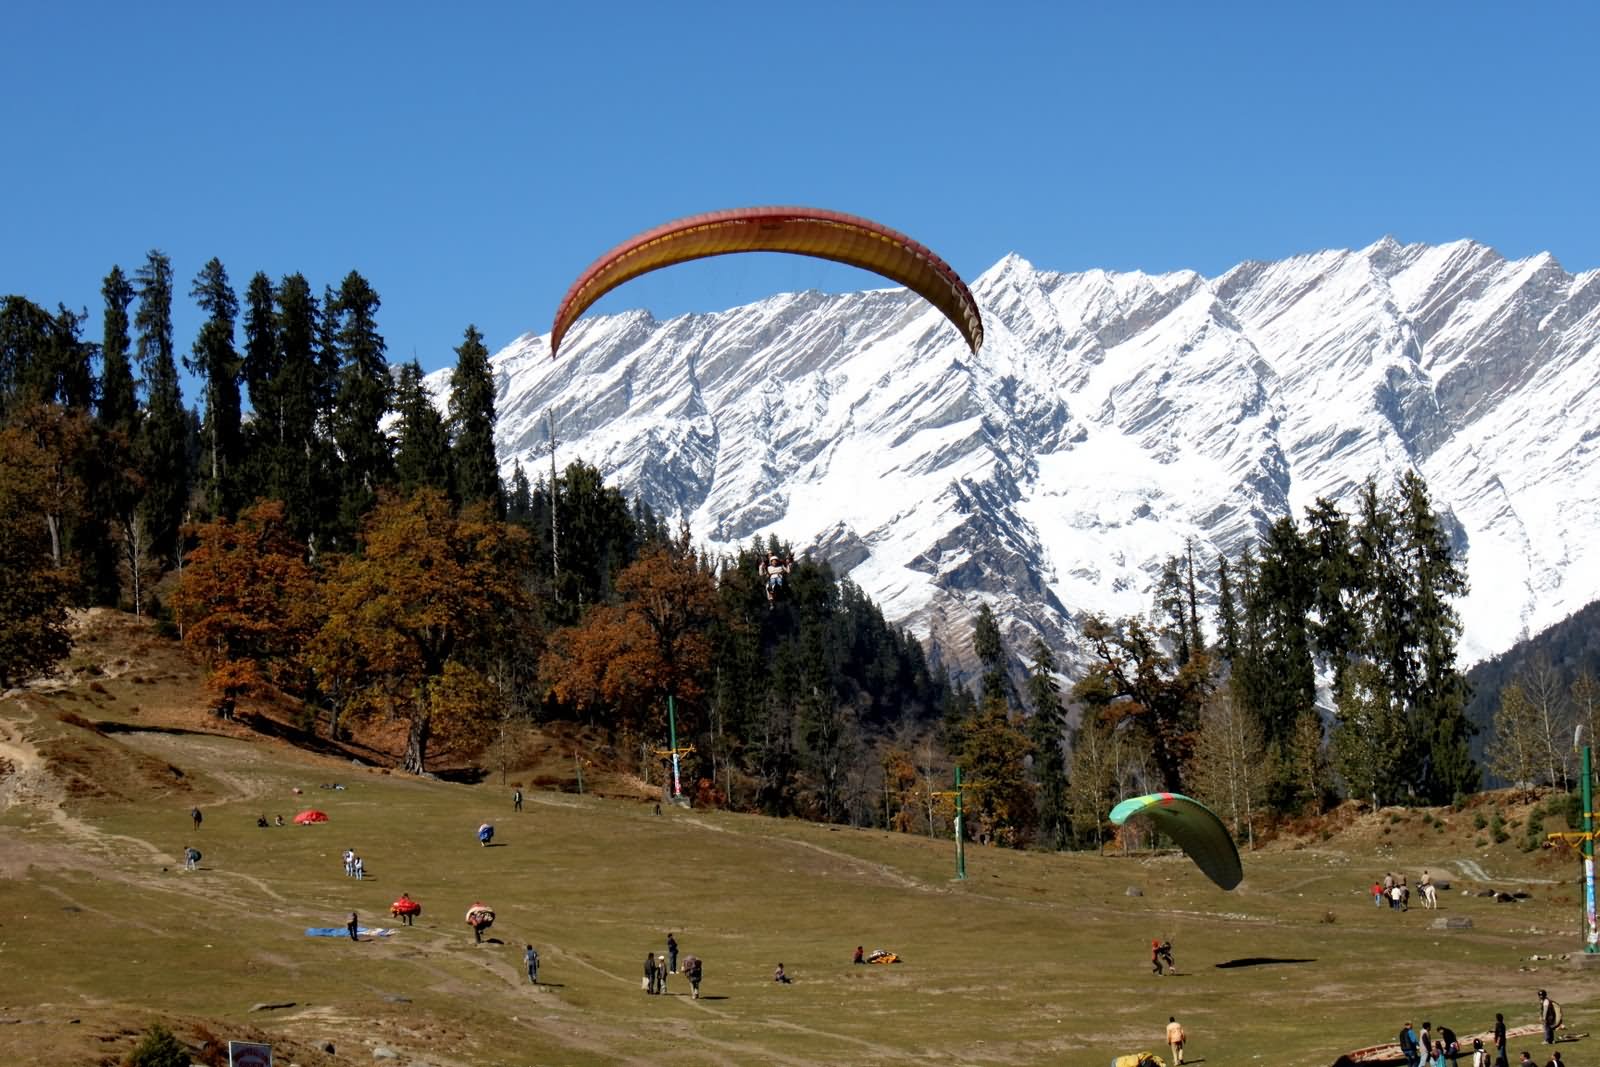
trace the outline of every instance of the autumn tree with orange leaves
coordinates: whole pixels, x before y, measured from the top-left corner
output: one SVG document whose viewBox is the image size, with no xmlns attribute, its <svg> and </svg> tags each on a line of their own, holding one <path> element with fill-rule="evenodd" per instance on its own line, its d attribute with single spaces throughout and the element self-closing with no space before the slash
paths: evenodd
<svg viewBox="0 0 1600 1067">
<path fill-rule="evenodd" d="M 652 549 L 620 572 L 615 585 L 621 602 L 592 608 L 579 624 L 554 633 L 540 669 L 555 699 L 592 718 L 603 717 L 624 729 L 664 727 L 664 700 L 669 694 L 680 700 L 680 733 L 692 728 L 693 710 L 703 699 L 712 650 L 708 631 L 718 609 L 715 573 L 693 553 L 685 532 L 675 542 Z"/>
<path fill-rule="evenodd" d="M 430 743 L 470 737 L 495 717 L 499 698 L 485 671 L 498 642 L 516 639 L 507 624 L 527 612 L 526 596 L 518 578 L 527 535 L 476 510 L 456 515 L 444 493 L 422 488 L 409 498 L 386 497 L 367 517 L 358 554 L 340 560 L 326 586 L 324 623 L 311 643 L 310 658 L 320 685 L 349 715 L 388 715 L 408 724 L 403 766 L 410 773 L 423 773 Z"/>
<path fill-rule="evenodd" d="M 229 710 L 237 697 L 282 692 L 305 695 L 309 679 L 302 649 L 319 624 L 317 575 L 305 560 L 305 546 L 295 539 L 287 523 L 282 502 L 264 500 L 245 510 L 235 522 L 224 518 L 188 529 L 196 544 L 186 557 L 186 566 L 172 605 L 183 628 L 185 646 L 210 668 L 209 684 L 219 695 L 222 709 Z"/>
</svg>

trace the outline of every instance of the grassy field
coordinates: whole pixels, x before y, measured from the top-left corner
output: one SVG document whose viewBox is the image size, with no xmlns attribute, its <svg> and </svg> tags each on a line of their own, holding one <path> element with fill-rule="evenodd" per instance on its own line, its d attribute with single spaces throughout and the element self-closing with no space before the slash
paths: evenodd
<svg viewBox="0 0 1600 1067">
<path fill-rule="evenodd" d="M 1563 1001 L 1572 1030 L 1585 1030 L 1595 978 L 1556 956 L 1577 946 L 1576 864 L 1502 844 L 1479 847 L 1472 813 L 1366 814 L 1338 833 L 1245 855 L 1246 882 L 1230 894 L 1215 889 L 1181 856 L 1052 855 L 970 847 L 967 880 L 955 882 L 949 841 L 709 811 L 654 810 L 642 801 L 529 790 L 524 813 L 512 813 L 509 784 L 458 785 L 385 773 L 208 723 L 193 670 L 154 639 L 117 649 L 114 668 L 54 689 L 9 694 L 0 708 L 0 1064 L 116 1064 L 143 1027 L 160 1019 L 186 1039 L 271 1039 L 281 1064 L 383 1063 L 449 1065 L 608 1064 L 1098 1064 L 1145 1047 L 1159 1052 L 1168 1015 L 1189 1028 L 1191 1063 L 1329 1064 L 1344 1050 L 1391 1039 L 1406 1018 L 1477 1032 L 1502 1010 L 1512 1024 L 1533 1022 L 1539 987 Z M 1365 889 L 1386 868 L 1417 876 L 1424 867 L 1453 882 L 1438 912 L 1375 909 Z M 640 992 L 643 956 L 670 932 L 706 965 L 701 1001 L 675 976 L 664 998 Z M 303 936 L 309 926 L 341 926 L 351 908 L 377 926 L 402 890 L 425 906 L 416 926 L 364 942 Z M 477 899 L 498 910 L 490 942 L 476 946 L 462 914 Z M 257 814 L 290 816 L 306 805 L 328 812 L 326 825 L 258 829 Z M 1155 936 L 1174 939 L 1179 975 L 1150 975 L 1147 945 Z M 900 952 L 900 966 L 850 966 L 855 945 Z M 532 988 L 520 971 L 525 941 L 540 949 L 544 986 Z M 365 857 L 368 879 L 344 878 L 339 854 L 349 846 Z M 1526 889 L 1530 899 L 1511 905 L 1472 895 L 1481 888 Z M 480 848 L 473 831 L 486 818 L 498 827 L 494 847 Z M 1471 930 L 1434 930 L 1436 916 L 1470 917 Z M 203 850 L 199 871 L 181 870 L 186 844 Z M 795 984 L 769 981 L 781 959 Z M 187 814 L 197 804 L 206 818 L 195 832 Z"/>
</svg>

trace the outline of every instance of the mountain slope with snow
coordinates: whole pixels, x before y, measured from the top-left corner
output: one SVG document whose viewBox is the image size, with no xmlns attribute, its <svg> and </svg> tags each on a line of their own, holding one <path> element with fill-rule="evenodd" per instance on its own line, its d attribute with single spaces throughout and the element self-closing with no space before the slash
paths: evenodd
<svg viewBox="0 0 1600 1067">
<path fill-rule="evenodd" d="M 1496 653 L 1600 596 L 1600 271 L 1569 275 L 1548 254 L 1511 262 L 1480 244 L 1402 245 L 1387 237 L 1368 248 L 1241 264 L 1221 276 L 1046 272 L 1009 255 L 975 281 L 988 339 L 976 357 L 938 313 L 904 290 L 786 294 L 723 312 L 656 321 L 644 311 L 584 320 L 569 334 L 560 361 L 550 361 L 546 336 L 526 335 L 496 355 L 500 452 L 507 474 L 519 460 L 534 478 L 549 465 L 547 410 L 554 414 L 561 464 L 580 457 L 663 514 L 685 516 L 697 538 L 726 549 L 772 533 L 831 561 L 898 621 L 957 661 L 968 658 L 970 622 L 980 598 L 990 600 L 1020 654 L 1038 633 L 1071 662 L 1082 617 L 1146 612 L 1161 564 L 1192 539 L 1202 560 L 1235 555 L 1272 520 L 1324 496 L 1345 502 L 1364 479 L 1416 466 L 1450 520 L 1472 584 L 1461 608 L 1466 662 Z"/>
</svg>

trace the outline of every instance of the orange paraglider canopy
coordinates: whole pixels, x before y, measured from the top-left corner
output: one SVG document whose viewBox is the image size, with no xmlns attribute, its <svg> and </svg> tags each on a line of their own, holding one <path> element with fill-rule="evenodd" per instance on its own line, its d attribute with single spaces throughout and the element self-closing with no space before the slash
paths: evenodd
<svg viewBox="0 0 1600 1067">
<path fill-rule="evenodd" d="M 746 252 L 784 252 L 835 261 L 874 272 L 914 291 L 935 307 L 957 328 L 975 353 L 983 342 L 983 326 L 977 305 L 965 283 L 945 261 L 910 237 L 864 218 L 820 209 L 785 206 L 728 210 L 695 215 L 658 226 L 627 241 L 600 257 L 573 284 L 557 309 L 551 333 L 551 356 L 555 356 L 568 329 L 601 296 L 630 280 L 656 269 L 700 258 Z"/>
<path fill-rule="evenodd" d="M 294 823 L 298 825 L 306 825 L 314 823 L 319 823 L 328 821 L 328 815 L 321 811 L 312 809 L 300 812 L 293 819 Z"/>
<path fill-rule="evenodd" d="M 420 915 L 421 907 L 419 903 L 405 894 L 392 903 L 390 911 L 394 915 Z"/>
</svg>

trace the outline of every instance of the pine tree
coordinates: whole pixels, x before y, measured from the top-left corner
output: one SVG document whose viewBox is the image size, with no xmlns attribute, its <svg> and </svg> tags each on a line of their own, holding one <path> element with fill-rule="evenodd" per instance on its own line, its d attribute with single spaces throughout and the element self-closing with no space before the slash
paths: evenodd
<svg viewBox="0 0 1600 1067">
<path fill-rule="evenodd" d="M 279 453 L 283 443 L 282 407 L 280 397 L 282 362 L 276 334 L 275 310 L 276 292 L 268 276 L 259 270 L 251 279 L 245 294 L 243 320 L 244 341 L 240 371 L 249 394 L 251 417 L 243 432 L 247 442 L 245 468 L 242 474 L 241 499 L 282 498 L 277 477 Z"/>
<path fill-rule="evenodd" d="M 1218 650 L 1222 659 L 1231 666 L 1239 654 L 1240 640 L 1240 626 L 1228 561 L 1225 557 L 1219 555 L 1217 564 L 1218 584 L 1217 628 L 1219 643 Z"/>
<path fill-rule="evenodd" d="M 519 460 L 514 465 L 512 480 L 508 503 L 508 520 L 527 523 L 532 515 L 532 490 L 525 470 Z"/>
<path fill-rule="evenodd" d="M 1034 749 L 1033 769 L 1038 791 L 1038 817 L 1041 840 L 1048 848 L 1059 849 L 1065 847 L 1070 836 L 1069 786 L 1063 744 L 1065 715 L 1060 703 L 1059 687 L 1055 679 L 1056 664 L 1053 655 L 1042 639 L 1035 637 L 1028 683 L 1028 700 L 1031 710 L 1028 733 Z"/>
<path fill-rule="evenodd" d="M 462 344 L 455 349 L 458 359 L 450 380 L 449 420 L 457 491 L 463 504 L 488 502 L 496 515 L 503 515 L 504 505 L 494 441 L 495 413 L 495 387 L 489 363 L 489 354 L 476 327 L 469 324 Z"/>
<path fill-rule="evenodd" d="M 1406 780 L 1402 762 L 1408 753 L 1406 714 L 1387 685 L 1383 672 L 1371 661 L 1361 660 L 1348 664 L 1340 690 L 1336 694 L 1336 720 L 1332 734 L 1333 763 L 1351 797 L 1368 799 L 1375 807 L 1403 801 Z"/>
<path fill-rule="evenodd" d="M 1466 593 L 1466 577 L 1456 564 L 1449 541 L 1431 505 L 1424 482 L 1414 471 L 1407 471 L 1397 487 L 1400 538 L 1404 556 L 1410 563 L 1411 600 L 1415 639 L 1410 659 L 1418 666 L 1415 689 L 1408 695 L 1413 711 L 1413 739 L 1422 772 L 1419 792 L 1430 804 L 1448 803 L 1479 788 L 1480 771 L 1470 754 L 1469 743 L 1475 728 L 1464 714 L 1468 696 L 1466 682 L 1456 666 L 1456 645 L 1462 627 L 1451 601 Z"/>
<path fill-rule="evenodd" d="M 1254 695 L 1269 743 L 1286 744 L 1301 713 L 1315 704 L 1315 672 L 1311 653 L 1308 614 L 1314 601 L 1315 592 L 1309 556 L 1303 538 L 1291 518 L 1286 516 L 1273 524 L 1264 543 L 1254 582 L 1255 608 L 1261 624 L 1260 669 L 1264 683 Z"/>
<path fill-rule="evenodd" d="M 288 522 L 298 538 L 313 547 L 326 541 L 330 513 L 331 477 L 326 442 L 319 436 L 319 420 L 323 413 L 327 391 L 319 351 L 320 307 L 305 278 L 297 273 L 283 277 L 276 289 L 274 323 L 279 371 L 273 392 L 278 414 L 279 429 L 269 495 L 285 502 Z"/>
<path fill-rule="evenodd" d="M 1319 498 L 1306 513 L 1307 530 L 1305 540 L 1313 574 L 1314 592 L 1312 603 L 1315 619 L 1311 627 L 1311 635 L 1318 654 L 1331 671 L 1335 694 L 1341 689 L 1344 671 L 1360 642 L 1359 617 L 1351 608 L 1359 590 L 1359 570 L 1353 547 L 1349 519 L 1335 504 L 1324 498 Z"/>
<path fill-rule="evenodd" d="M 139 305 L 135 318 L 138 358 L 146 388 L 146 403 L 136 453 L 144 487 L 140 508 L 150 536 L 150 556 L 169 565 L 176 562 L 180 530 L 187 508 L 190 484 L 188 419 L 182 401 L 174 355 L 172 325 L 172 270 L 169 257 L 153 249 L 136 275 Z"/>
<path fill-rule="evenodd" d="M 420 487 L 430 487 L 448 492 L 450 488 L 450 455 L 448 433 L 443 420 L 424 383 L 421 366 L 415 360 L 401 365 L 396 387 L 394 408 L 398 414 L 396 432 L 395 477 L 401 491 L 407 494 Z"/>
<path fill-rule="evenodd" d="M 210 514 L 232 518 L 240 502 L 239 471 L 242 453 L 239 377 L 242 363 L 234 347 L 234 330 L 239 304 L 219 259 L 211 258 L 196 275 L 190 294 L 207 315 L 193 346 L 193 358 L 186 361 L 186 367 L 200 376 L 204 387 L 205 415 L 201 435 L 202 455 L 201 480 Z"/>
<path fill-rule="evenodd" d="M 130 358 L 131 345 L 128 310 L 135 296 L 133 288 L 119 267 L 114 266 L 103 281 L 102 294 L 104 299 L 103 334 L 101 348 L 102 372 L 98 414 L 102 424 L 110 430 L 120 433 L 131 443 L 138 413 L 134 378 Z"/>
<path fill-rule="evenodd" d="M 1006 652 L 998 623 L 990 605 L 984 601 L 980 606 L 974 625 L 974 652 L 982 668 L 981 687 L 979 698 L 980 705 L 992 700 L 999 700 L 1009 706 L 1012 698 L 1012 689 L 1006 669 Z"/>
<path fill-rule="evenodd" d="M 326 307 L 327 324 L 338 365 L 330 422 L 340 458 L 339 473 L 341 492 L 338 526 L 347 541 L 375 500 L 378 487 L 392 478 L 392 449 L 380 424 L 390 409 L 392 385 L 384 341 L 375 324 L 380 298 L 358 272 L 348 272 L 334 298 Z"/>
</svg>

